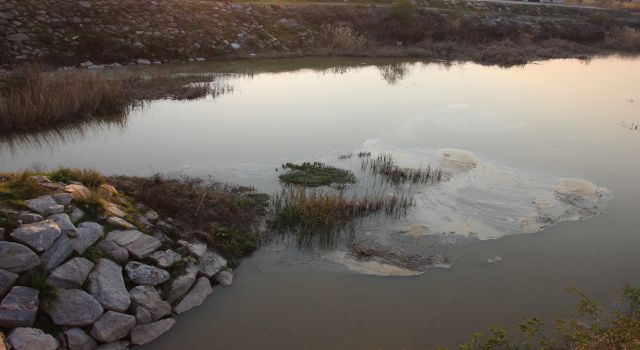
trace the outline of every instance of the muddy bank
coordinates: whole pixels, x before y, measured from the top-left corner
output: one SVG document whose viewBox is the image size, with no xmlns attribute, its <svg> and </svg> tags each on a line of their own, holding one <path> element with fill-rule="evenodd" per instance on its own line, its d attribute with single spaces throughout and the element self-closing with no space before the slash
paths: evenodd
<svg viewBox="0 0 640 350">
<path fill-rule="evenodd" d="M 11 0 L 0 4 L 0 65 L 37 61 L 62 66 L 83 64 L 93 68 L 96 64 L 129 63 L 148 64 L 174 61 L 223 59 L 249 57 L 289 57 L 315 55 L 415 56 L 450 60 L 469 59 L 487 63 L 518 64 L 536 59 L 560 57 L 577 57 L 612 51 L 634 52 L 638 50 L 637 40 L 613 40 L 608 38 L 624 28 L 640 28 L 640 19 L 635 13 L 572 8 L 467 2 L 424 2 L 406 5 L 315 5 L 230 4 L 212 1 L 139 1 L 129 0 L 107 1 L 61 1 Z"/>
</svg>

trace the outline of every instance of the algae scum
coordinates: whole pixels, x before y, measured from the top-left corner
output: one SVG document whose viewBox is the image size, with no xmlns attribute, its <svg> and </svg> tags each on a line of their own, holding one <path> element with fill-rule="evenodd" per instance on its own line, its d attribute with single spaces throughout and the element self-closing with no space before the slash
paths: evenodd
<svg viewBox="0 0 640 350">
<path fill-rule="evenodd" d="M 567 315 L 575 301 L 565 290 L 574 285 L 610 306 L 623 282 L 639 284 L 640 208 L 640 136 L 628 126 L 639 122 L 640 101 L 640 61 L 631 59 L 555 60 L 506 69 L 466 63 L 447 65 L 380 59 L 303 59 L 151 66 L 148 74 L 171 75 L 213 73 L 234 92 L 187 102 L 164 100 L 150 102 L 120 118 L 44 132 L 0 139 L 0 167 L 6 171 L 19 171 L 34 165 L 49 169 L 60 167 L 94 168 L 104 174 L 212 177 L 272 195 L 270 212 L 280 218 L 271 237 L 236 269 L 233 287 L 219 290 L 199 308 L 182 317 L 163 339 L 147 347 L 151 350 L 228 348 L 233 349 L 427 349 L 442 345 L 456 346 L 472 333 L 494 325 L 512 325 L 531 315 L 547 321 Z M 402 74 L 389 80 L 389 67 L 402 67 Z"/>
</svg>

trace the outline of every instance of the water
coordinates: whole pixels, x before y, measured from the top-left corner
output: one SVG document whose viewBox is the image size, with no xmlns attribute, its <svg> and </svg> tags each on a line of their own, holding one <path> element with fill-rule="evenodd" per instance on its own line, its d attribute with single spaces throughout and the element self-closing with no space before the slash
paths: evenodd
<svg viewBox="0 0 640 350">
<path fill-rule="evenodd" d="M 430 268 L 417 277 L 368 275 L 339 264 L 325 251 L 298 251 L 294 246 L 268 245 L 242 263 L 232 288 L 218 288 L 202 307 L 181 315 L 171 333 L 147 349 L 210 349 L 216 347 L 235 349 L 421 349 L 442 345 L 454 345 L 492 324 L 511 325 L 525 317 L 538 316 L 548 320 L 567 315 L 577 299 L 564 290 L 573 285 L 598 298 L 607 308 L 615 305 L 617 293 L 625 282 L 640 284 L 638 247 L 640 243 L 640 133 L 629 128 L 640 121 L 640 60 L 609 58 L 590 61 L 555 60 L 506 69 L 469 64 L 446 65 L 366 59 L 308 59 L 236 62 L 156 67 L 154 73 L 217 72 L 235 91 L 217 98 L 191 102 L 158 101 L 132 113 L 129 118 L 36 135 L 0 140 L 0 166 L 3 171 L 20 170 L 31 165 L 93 167 L 108 174 L 148 175 L 153 173 L 209 175 L 271 193 L 278 189 L 276 168 L 286 161 L 321 161 L 357 170 L 359 160 L 338 161 L 339 154 L 361 150 L 393 153 L 404 165 L 437 164 L 444 148 L 470 151 L 479 165 L 448 182 L 419 190 L 416 208 L 403 220 L 379 225 L 365 224 L 357 236 L 400 251 L 445 254 L 453 262 L 449 268 Z M 534 209 L 533 200 L 554 198 L 555 187 L 566 178 L 584 179 L 609 192 L 597 215 L 568 215 L 566 219 L 590 218 L 556 223 L 534 233 L 519 221 Z"/>
</svg>

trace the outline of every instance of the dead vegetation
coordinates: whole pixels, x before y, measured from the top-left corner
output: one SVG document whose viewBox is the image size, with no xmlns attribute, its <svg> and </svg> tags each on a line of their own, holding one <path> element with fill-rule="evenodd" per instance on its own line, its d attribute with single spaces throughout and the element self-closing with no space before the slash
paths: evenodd
<svg viewBox="0 0 640 350">
<path fill-rule="evenodd" d="M 415 168 L 403 167 L 399 166 L 391 154 L 382 154 L 374 159 L 370 158 L 365 158 L 361 160 L 361 170 L 368 171 L 375 176 L 380 176 L 395 185 L 410 183 L 433 183 L 441 181 L 443 177 L 442 169 L 436 168 L 432 168 L 429 164 L 425 167 Z"/>
<path fill-rule="evenodd" d="M 406 254 L 392 251 L 386 247 L 386 249 L 377 247 L 376 245 L 354 240 L 348 247 L 350 254 L 361 260 L 373 260 L 385 264 L 392 265 L 419 272 L 424 271 L 428 266 L 442 265 L 446 265 L 450 263 L 450 259 L 442 255 L 434 255 L 426 257 L 418 254 Z"/>
</svg>

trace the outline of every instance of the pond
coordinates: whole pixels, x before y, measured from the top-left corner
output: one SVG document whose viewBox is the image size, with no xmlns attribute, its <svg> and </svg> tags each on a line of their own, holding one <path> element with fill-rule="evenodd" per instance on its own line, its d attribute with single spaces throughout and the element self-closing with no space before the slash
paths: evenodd
<svg viewBox="0 0 640 350">
<path fill-rule="evenodd" d="M 319 161 L 363 175 L 358 151 L 393 155 L 401 166 L 432 166 L 447 173 L 446 181 L 415 186 L 411 191 L 416 203 L 402 219 L 370 218 L 355 229 L 356 240 L 403 255 L 445 258 L 416 273 L 377 261 L 367 263 L 350 257 L 344 244 L 335 249 L 301 248 L 284 240 L 270 243 L 242 262 L 232 288 L 218 288 L 202 307 L 181 315 L 171 333 L 144 349 L 256 349 L 423 349 L 443 345 L 455 345 L 491 325 L 510 326 L 527 317 L 537 316 L 547 321 L 568 315 L 577 299 L 565 290 L 573 285 L 599 299 L 605 307 L 613 307 L 623 283 L 640 284 L 640 229 L 640 132 L 632 127 L 640 122 L 640 60 L 614 57 L 589 60 L 553 60 L 509 68 L 488 67 L 470 63 L 446 64 L 366 58 L 314 58 L 279 60 L 258 60 L 155 66 L 144 70 L 152 74 L 211 73 L 233 89 L 230 93 L 197 101 L 155 101 L 133 111 L 129 116 L 34 134 L 6 137 L 0 140 L 0 168 L 5 172 L 31 167 L 91 167 L 108 174 L 145 175 L 156 174 L 205 176 L 253 187 L 270 195 L 280 190 L 281 165 L 286 162 Z M 353 152 L 349 160 L 338 157 Z"/>
</svg>

